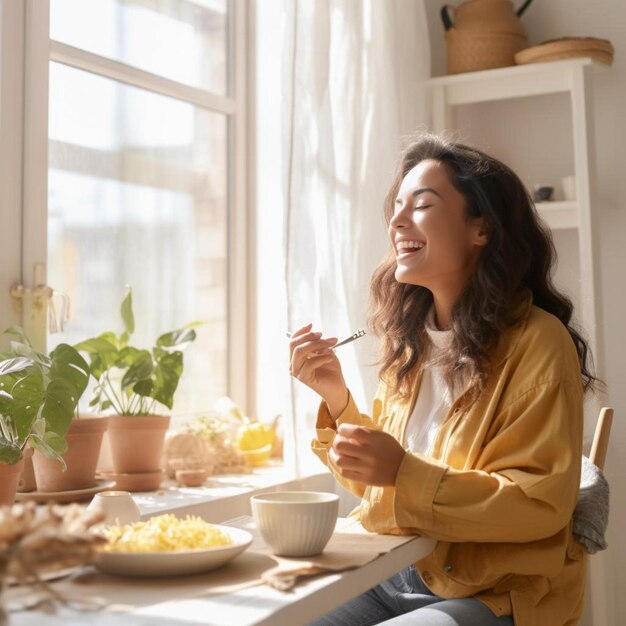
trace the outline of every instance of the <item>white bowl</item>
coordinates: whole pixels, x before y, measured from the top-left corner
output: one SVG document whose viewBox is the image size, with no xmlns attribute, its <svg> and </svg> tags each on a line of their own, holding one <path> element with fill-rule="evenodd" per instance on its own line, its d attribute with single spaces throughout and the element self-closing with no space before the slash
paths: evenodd
<svg viewBox="0 0 626 626">
<path fill-rule="evenodd" d="M 311 556 L 321 553 L 331 537 L 334 530 L 338 514 L 339 499 L 336 494 L 323 492 L 299 491 L 284 491 L 259 494 L 251 497 L 251 509 L 259 532 L 274 554 L 282 556 L 298 557 Z"/>
<path fill-rule="evenodd" d="M 117 491 L 103 491 L 95 495 L 93 499 L 86 509 L 91 510 L 96 510 L 104 513 L 106 518 L 102 521 L 106 525 L 121 525 L 133 523 L 139 521 L 140 517 L 140 510 L 129 492 L 116 490 Z"/>
</svg>

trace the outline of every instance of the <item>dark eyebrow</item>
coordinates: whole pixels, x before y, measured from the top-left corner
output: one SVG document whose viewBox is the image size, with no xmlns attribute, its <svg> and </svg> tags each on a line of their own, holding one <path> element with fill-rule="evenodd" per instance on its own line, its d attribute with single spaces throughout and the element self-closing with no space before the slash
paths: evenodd
<svg viewBox="0 0 626 626">
<path fill-rule="evenodd" d="M 421 188 L 412 192 L 411 196 L 415 198 L 421 194 L 427 192 L 433 193 L 435 195 L 441 198 L 441 195 L 435 190 L 431 188 Z M 399 198 L 394 202 L 397 204 L 402 202 Z"/>
</svg>

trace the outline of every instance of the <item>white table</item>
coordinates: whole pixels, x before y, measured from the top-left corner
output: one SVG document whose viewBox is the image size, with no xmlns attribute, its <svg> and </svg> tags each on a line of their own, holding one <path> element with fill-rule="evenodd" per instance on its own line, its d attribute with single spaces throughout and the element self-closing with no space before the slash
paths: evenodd
<svg viewBox="0 0 626 626">
<path fill-rule="evenodd" d="M 301 583 L 289 592 L 281 592 L 265 585 L 259 585 L 224 594 L 206 595 L 208 577 L 204 575 L 162 580 L 133 579 L 106 577 L 106 582 L 81 585 L 71 581 L 54 582 L 54 588 L 74 597 L 97 597 L 105 602 L 108 608 L 97 612 L 83 612 L 62 607 L 55 616 L 33 611 L 13 613 L 10 622 L 12 626 L 188 626 L 196 625 L 219 626 L 295 626 L 307 624 L 378 583 L 431 552 L 435 544 L 433 540 L 414 537 L 397 539 L 404 542 L 357 569 L 317 577 Z M 238 559 L 255 558 L 254 554 L 243 553 Z"/>
</svg>

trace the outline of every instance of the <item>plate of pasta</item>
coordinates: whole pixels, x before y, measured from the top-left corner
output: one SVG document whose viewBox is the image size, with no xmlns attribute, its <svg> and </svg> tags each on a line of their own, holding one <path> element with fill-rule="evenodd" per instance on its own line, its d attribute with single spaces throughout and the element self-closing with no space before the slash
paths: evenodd
<svg viewBox="0 0 626 626">
<path fill-rule="evenodd" d="M 246 550 L 252 542 L 252 535 L 247 531 L 234 527 L 211 524 L 195 516 L 190 516 L 180 519 L 169 513 L 131 524 L 107 527 L 103 531 L 108 540 L 99 553 L 95 562 L 96 566 L 104 572 L 117 575 L 136 577 L 164 577 L 202 573 L 222 566 Z"/>
</svg>

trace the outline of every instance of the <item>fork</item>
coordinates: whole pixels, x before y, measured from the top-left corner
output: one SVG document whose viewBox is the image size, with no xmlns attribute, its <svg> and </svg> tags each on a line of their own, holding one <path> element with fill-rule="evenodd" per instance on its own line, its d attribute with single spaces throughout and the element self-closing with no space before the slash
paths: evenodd
<svg viewBox="0 0 626 626">
<path fill-rule="evenodd" d="M 332 350 L 336 349 L 336 348 L 349 343 L 358 339 L 366 334 L 366 330 L 362 328 L 359 328 L 350 336 L 335 344 L 331 349 Z M 290 338 L 292 334 L 291 332 L 286 332 L 286 337 Z"/>
<path fill-rule="evenodd" d="M 332 351 L 338 347 L 349 343 L 358 339 L 366 334 L 365 329 L 359 328 L 349 337 L 339 342 L 333 346 Z"/>
</svg>

